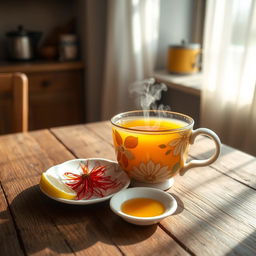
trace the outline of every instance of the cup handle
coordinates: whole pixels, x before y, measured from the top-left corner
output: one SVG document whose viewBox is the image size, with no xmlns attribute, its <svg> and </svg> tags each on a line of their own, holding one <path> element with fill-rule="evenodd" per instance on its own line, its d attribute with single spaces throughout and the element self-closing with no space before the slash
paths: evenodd
<svg viewBox="0 0 256 256">
<path fill-rule="evenodd" d="M 214 141 L 215 145 L 215 151 L 213 155 L 207 159 L 203 160 L 192 160 L 187 163 L 186 162 L 184 166 L 180 171 L 180 175 L 183 176 L 187 170 L 191 169 L 190 168 L 206 166 L 209 165 L 215 161 L 216 161 L 220 153 L 221 142 L 219 138 L 216 133 L 209 129 L 205 128 L 198 128 L 192 132 L 189 143 L 192 144 L 194 143 L 196 136 L 201 135 L 205 135 L 209 137 Z"/>
</svg>

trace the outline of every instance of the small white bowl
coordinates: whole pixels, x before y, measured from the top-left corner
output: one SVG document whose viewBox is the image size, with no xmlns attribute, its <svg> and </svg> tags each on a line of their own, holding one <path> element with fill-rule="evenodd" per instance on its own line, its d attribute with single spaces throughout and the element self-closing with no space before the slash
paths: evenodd
<svg viewBox="0 0 256 256">
<path fill-rule="evenodd" d="M 121 217 L 126 221 L 133 224 L 140 225 L 149 225 L 157 223 L 168 216 L 169 216 L 175 212 L 177 208 L 177 203 L 174 197 L 169 194 L 168 193 L 158 189 L 145 187 L 139 187 L 135 188 L 131 188 L 123 190 L 117 193 L 111 198 L 110 203 L 110 207 L 113 212 Z M 126 214 L 121 211 L 121 205 L 126 201 L 135 198 L 148 198 L 157 200 L 162 203 L 165 207 L 165 212 L 160 215 L 152 217 L 137 217 Z"/>
</svg>

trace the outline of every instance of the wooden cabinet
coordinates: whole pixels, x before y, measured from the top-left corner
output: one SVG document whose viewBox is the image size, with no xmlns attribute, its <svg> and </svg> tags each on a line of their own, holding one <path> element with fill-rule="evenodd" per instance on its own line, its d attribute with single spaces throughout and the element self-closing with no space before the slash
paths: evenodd
<svg viewBox="0 0 256 256">
<path fill-rule="evenodd" d="M 57 62 L 55 63 L 33 63 L 0 66 L 0 72 L 23 72 L 28 76 L 29 84 L 29 129 L 31 130 L 66 125 L 76 124 L 84 121 L 83 86 L 83 64 L 80 62 Z"/>
</svg>

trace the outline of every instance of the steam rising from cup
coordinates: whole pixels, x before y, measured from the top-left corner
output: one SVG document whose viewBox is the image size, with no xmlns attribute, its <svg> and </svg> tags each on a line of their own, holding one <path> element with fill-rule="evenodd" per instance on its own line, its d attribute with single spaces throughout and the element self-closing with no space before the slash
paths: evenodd
<svg viewBox="0 0 256 256">
<path fill-rule="evenodd" d="M 157 100 L 158 102 L 161 98 L 162 91 L 167 91 L 167 87 L 165 84 L 161 83 L 156 83 L 155 79 L 153 78 L 152 78 L 144 80 L 133 83 L 130 87 L 130 92 L 135 98 L 136 103 L 141 107 L 144 112 L 144 117 L 148 118 L 149 114 L 146 110 L 170 110 L 170 106 L 164 106 L 163 104 L 157 105 Z"/>
</svg>

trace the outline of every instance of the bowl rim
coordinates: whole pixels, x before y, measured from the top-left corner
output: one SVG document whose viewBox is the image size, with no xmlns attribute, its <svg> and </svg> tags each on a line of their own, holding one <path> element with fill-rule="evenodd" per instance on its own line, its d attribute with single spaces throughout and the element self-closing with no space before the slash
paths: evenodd
<svg viewBox="0 0 256 256">
<path fill-rule="evenodd" d="M 133 187 L 135 188 L 130 188 L 122 190 L 116 193 L 110 200 L 110 207 L 112 211 L 121 217 L 126 218 L 131 220 L 135 220 L 143 222 L 150 221 L 154 221 L 162 219 L 169 216 L 175 212 L 178 206 L 176 199 L 173 196 L 166 192 L 162 190 L 154 188 L 146 187 Z M 126 191 L 130 191 L 132 190 L 151 191 L 153 191 L 153 193 L 157 193 L 163 195 L 167 198 L 169 199 L 169 201 L 173 203 L 171 207 L 167 208 L 165 212 L 160 215 L 155 216 L 151 217 L 139 217 L 130 215 L 125 213 L 120 210 L 117 210 L 113 205 L 114 200 L 122 193 L 130 193 Z M 142 197 L 138 194 L 130 199 Z M 125 200 L 120 202 L 120 206 L 121 205 Z M 152 197 L 147 197 L 150 198 Z"/>
</svg>

